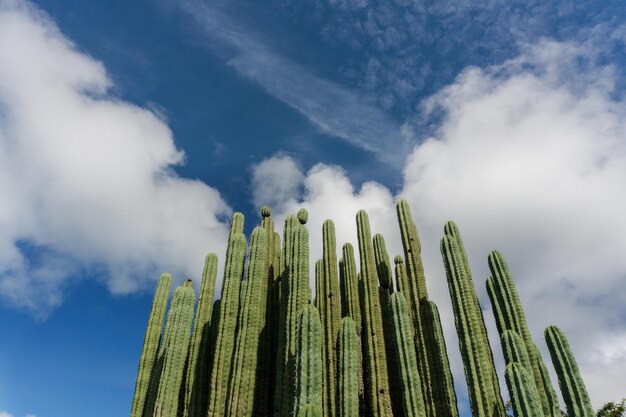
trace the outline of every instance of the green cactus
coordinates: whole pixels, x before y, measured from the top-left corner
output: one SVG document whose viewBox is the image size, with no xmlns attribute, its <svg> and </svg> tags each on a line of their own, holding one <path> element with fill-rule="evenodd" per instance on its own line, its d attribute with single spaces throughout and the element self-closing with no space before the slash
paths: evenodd
<svg viewBox="0 0 626 417">
<path fill-rule="evenodd" d="M 296 414 L 297 417 L 322 417 L 322 412 L 321 408 L 317 405 L 309 404 L 304 404 L 299 407 Z"/>
<path fill-rule="evenodd" d="M 358 334 L 361 334 L 361 307 L 359 293 L 359 283 L 354 255 L 354 247 L 349 243 L 345 243 L 342 248 L 342 259 L 340 265 L 340 277 L 341 295 L 342 317 L 351 317 L 354 321 Z"/>
<path fill-rule="evenodd" d="M 230 374 L 235 340 L 239 306 L 240 290 L 245 260 L 246 244 L 246 239 L 241 231 L 243 227 L 243 215 L 236 212 L 231 221 L 231 233 L 226 254 L 226 261 L 222 288 L 219 319 L 209 388 L 208 399 L 208 417 L 221 417 L 225 415 L 228 386 L 228 381 Z"/>
<path fill-rule="evenodd" d="M 421 385 L 420 377 L 417 366 L 417 360 L 413 340 L 413 331 L 404 296 L 399 292 L 391 294 L 390 301 L 390 306 L 391 320 L 393 327 L 393 337 L 396 357 L 398 362 L 397 371 L 397 376 L 399 383 L 402 401 L 402 408 L 404 417 L 425 417 L 426 413 Z"/>
<path fill-rule="evenodd" d="M 322 394 L 324 415 L 333 416 L 336 412 L 336 366 L 337 356 L 336 349 L 341 317 L 340 306 L 336 248 L 335 226 L 331 220 L 326 220 L 323 224 L 323 258 L 321 266 L 319 292 L 317 296 L 319 313 L 322 324 L 322 348 L 323 390 Z"/>
<path fill-rule="evenodd" d="M 361 272 L 361 293 L 363 297 L 363 328 L 362 333 L 364 341 L 364 346 L 366 385 L 365 384 L 366 399 L 369 409 L 374 416 L 381 417 L 393 416 L 389 391 L 388 372 L 381 309 L 378 291 L 377 279 L 369 220 L 366 211 L 360 210 L 357 214 L 357 225 Z"/>
<path fill-rule="evenodd" d="M 205 417 L 206 413 L 204 397 L 208 382 L 208 376 L 207 360 L 209 353 L 211 334 L 211 320 L 218 259 L 216 254 L 211 253 L 206 256 L 202 277 L 189 351 L 189 360 L 185 382 L 185 392 L 183 417 Z"/>
<path fill-rule="evenodd" d="M 378 278 L 380 287 L 385 290 L 389 295 L 394 291 L 391 267 L 384 237 L 380 234 L 375 234 L 373 240 L 373 245 Z"/>
<path fill-rule="evenodd" d="M 318 259 L 315 264 L 315 277 L 316 295 L 314 304 L 317 309 L 320 310 L 320 296 L 322 293 L 323 279 L 323 259 Z"/>
<path fill-rule="evenodd" d="M 545 417 L 560 417 L 560 410 L 557 397 L 548 374 L 542 372 L 542 368 L 546 368 L 538 348 L 536 349 L 529 330 L 517 290 L 504 257 L 498 251 L 492 251 L 488 257 L 488 263 L 492 274 L 487 280 L 487 290 L 492 304 L 497 327 L 501 337 L 506 330 L 513 330 L 524 340 L 528 353 L 531 368 L 526 368 L 534 378 Z"/>
<path fill-rule="evenodd" d="M 535 383 L 531 373 L 521 364 L 517 362 L 510 362 L 505 369 L 505 379 L 513 407 L 515 417 L 542 417 L 544 416 Z"/>
<path fill-rule="evenodd" d="M 405 298 L 409 297 L 410 292 L 409 287 L 407 273 L 403 257 L 398 255 L 394 258 L 396 283 L 398 290 L 404 294 Z M 409 307 L 409 313 L 411 318 L 413 319 L 413 310 Z"/>
<path fill-rule="evenodd" d="M 284 290 L 280 297 L 285 296 L 285 305 L 284 310 L 285 314 L 281 323 L 284 328 L 284 343 L 279 339 L 279 346 L 283 346 L 282 352 L 281 365 L 277 367 L 277 372 L 281 372 L 281 383 L 277 384 L 274 408 L 279 407 L 276 415 L 287 417 L 293 411 L 294 379 L 296 348 L 296 333 L 298 313 L 302 307 L 308 303 L 310 298 L 309 275 L 309 234 L 304 222 L 293 227 L 293 234 L 291 238 L 293 242 L 291 260 L 283 287 Z M 303 209 L 298 212 L 299 222 L 309 217 Z M 277 387 L 281 386 L 280 391 Z"/>
<path fill-rule="evenodd" d="M 532 375 L 532 367 L 527 348 L 521 337 L 514 330 L 505 330 L 501 336 L 501 343 L 505 360 L 505 364 L 516 362 L 523 366 L 530 375 Z"/>
<path fill-rule="evenodd" d="M 427 300 L 423 300 L 420 304 L 420 314 L 423 319 L 424 325 L 425 344 L 428 356 L 429 370 L 431 378 L 431 390 L 433 397 L 433 404 L 436 416 L 458 417 L 459 415 L 453 377 L 448 359 L 447 350 L 437 306 L 434 302 Z M 433 366 L 429 364 L 437 364 L 437 366 Z"/>
<path fill-rule="evenodd" d="M 504 406 L 500 395 L 499 386 L 482 314 L 475 291 L 462 241 L 456 225 L 452 222 L 447 222 L 445 229 L 445 234 L 441 240 L 441 251 L 443 256 L 449 290 L 452 302 L 461 353 L 464 365 L 472 414 L 476 416 L 504 416 Z"/>
<path fill-rule="evenodd" d="M 300 311 L 298 319 L 297 333 L 296 337 L 297 351 L 295 374 L 295 399 L 293 411 L 295 415 L 301 406 L 309 404 L 322 408 L 322 387 L 323 383 L 322 370 L 322 326 L 318 312 L 312 304 L 306 304 Z"/>
<path fill-rule="evenodd" d="M 261 340 L 261 330 L 265 325 L 266 313 L 264 300 L 267 294 L 267 231 L 261 227 L 256 227 L 253 232 L 251 237 L 249 258 L 246 279 L 241 286 L 246 289 L 242 293 L 239 312 L 235 350 L 229 382 L 226 416 L 240 417 L 253 415 L 254 398 L 257 376 L 258 352 Z"/>
<path fill-rule="evenodd" d="M 150 382 L 156 360 L 163 327 L 168 298 L 170 291 L 172 279 L 170 274 L 164 272 L 159 279 L 153 300 L 147 328 L 145 333 L 141 357 L 140 356 L 139 366 L 130 417 L 142 417 L 147 395 L 150 386 Z"/>
<path fill-rule="evenodd" d="M 338 417 L 359 417 L 359 374 L 361 361 L 360 354 L 360 347 L 357 336 L 355 323 L 351 317 L 344 317 L 341 321 L 341 326 L 338 343 L 339 347 L 338 388 Z"/>
<path fill-rule="evenodd" d="M 564 333 L 557 326 L 548 326 L 545 331 L 545 337 L 550 353 L 553 365 L 557 374 L 559 385 L 566 407 L 568 416 L 573 417 L 592 417 L 595 415 L 584 383 L 579 371 L 577 363 Z"/>
<path fill-rule="evenodd" d="M 190 280 L 176 288 L 174 292 L 166 323 L 163 339 L 159 352 L 162 362 L 162 367 L 158 389 L 154 406 L 153 417 L 176 417 L 178 412 L 180 390 L 184 375 L 184 369 L 188 353 L 190 338 L 190 331 L 194 313 L 195 293 Z"/>
</svg>

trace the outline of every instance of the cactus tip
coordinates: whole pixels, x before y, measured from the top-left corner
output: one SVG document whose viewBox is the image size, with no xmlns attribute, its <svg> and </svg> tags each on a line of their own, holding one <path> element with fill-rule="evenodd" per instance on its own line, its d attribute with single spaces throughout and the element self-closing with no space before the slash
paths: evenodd
<svg viewBox="0 0 626 417">
<path fill-rule="evenodd" d="M 401 264 L 404 262 L 403 257 L 399 255 L 394 258 L 394 262 L 396 265 Z"/>
<path fill-rule="evenodd" d="M 302 224 L 306 224 L 308 220 L 308 212 L 306 209 L 302 208 L 297 213 L 297 218 L 301 225 Z"/>
<path fill-rule="evenodd" d="M 261 216 L 264 218 L 270 217 L 271 213 L 271 209 L 268 205 L 264 205 L 261 209 Z"/>
</svg>

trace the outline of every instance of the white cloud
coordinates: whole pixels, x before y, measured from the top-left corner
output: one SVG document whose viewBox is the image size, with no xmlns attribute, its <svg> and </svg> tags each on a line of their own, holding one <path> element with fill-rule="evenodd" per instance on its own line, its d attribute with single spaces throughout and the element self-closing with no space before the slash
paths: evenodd
<svg viewBox="0 0 626 417">
<path fill-rule="evenodd" d="M 447 115 L 436 135 L 413 150 L 405 167 L 405 184 L 400 196 L 410 201 L 421 238 L 430 296 L 440 307 L 457 383 L 461 389 L 465 384 L 438 243 L 444 223 L 451 218 L 458 223 L 466 243 L 477 289 L 485 311 L 497 361 L 501 365 L 501 354 L 484 282 L 488 274 L 486 256 L 497 247 L 507 258 L 522 298 L 535 341 L 543 348 L 545 361 L 550 364 L 542 329 L 555 323 L 565 331 L 579 363 L 595 407 L 622 397 L 626 381 L 624 296 L 626 269 L 623 254 L 626 243 L 626 222 L 622 221 L 626 198 L 622 192 L 626 171 L 626 107 L 612 95 L 613 68 L 596 62 L 591 46 L 546 41 L 525 49 L 525 54 L 500 66 L 484 70 L 469 68 L 450 86 L 429 100 L 430 107 L 443 109 Z M 368 209 L 374 230 L 384 233 L 392 256 L 400 251 L 393 196 L 384 186 L 368 182 L 356 191 L 340 168 L 317 165 L 306 174 L 304 196 L 287 204 L 284 211 L 293 213 L 301 206 L 310 209 L 311 263 L 321 256 L 321 223 L 327 216 L 337 222 L 338 247 L 347 240 L 356 243 L 355 213 L 360 208 Z M 584 67 L 584 77 L 575 75 Z"/>
<path fill-rule="evenodd" d="M 253 166 L 252 171 L 252 197 L 254 205 L 259 208 L 264 205 L 268 205 L 272 207 L 283 207 L 288 200 L 298 196 L 299 188 L 301 187 L 304 176 L 294 159 L 287 155 L 278 154 L 259 163 Z"/>
<path fill-rule="evenodd" d="M 62 301 L 62 289 L 69 277 L 79 275 L 84 267 L 99 268 L 102 278 L 113 292 L 124 293 L 140 287 L 164 270 L 196 278 L 202 267 L 204 254 L 212 250 L 222 254 L 226 230 L 222 217 L 231 211 L 216 190 L 199 181 L 178 177 L 171 168 L 184 162 L 184 154 L 175 147 L 171 132 L 164 121 L 155 113 L 120 100 L 107 93 L 112 84 L 102 64 L 77 50 L 46 16 L 21 2 L 7 2 L 0 7 L 0 202 L 0 295 L 10 303 L 43 315 Z"/>
<path fill-rule="evenodd" d="M 5 411 L 0 411 L 0 417 L 13 417 L 13 415 Z"/>
</svg>

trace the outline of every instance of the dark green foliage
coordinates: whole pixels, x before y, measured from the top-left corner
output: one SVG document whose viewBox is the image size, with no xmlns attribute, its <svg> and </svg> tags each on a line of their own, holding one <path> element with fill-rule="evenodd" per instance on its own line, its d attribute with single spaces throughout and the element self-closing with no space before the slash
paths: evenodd
<svg viewBox="0 0 626 417">
<path fill-rule="evenodd" d="M 159 347 L 167 305 L 172 279 L 170 274 L 164 272 L 159 279 L 153 300 L 151 310 L 145 335 L 136 383 L 131 412 L 130 417 L 142 417 L 145 403 L 149 388 Z"/>
<path fill-rule="evenodd" d="M 626 414 L 626 397 L 618 403 L 614 402 L 609 402 L 605 404 L 602 408 L 597 411 L 596 417 L 624 417 Z"/>
<path fill-rule="evenodd" d="M 471 408 L 473 416 L 504 416 L 504 406 L 500 396 L 499 387 L 482 313 L 475 291 L 467 258 L 460 235 L 456 226 L 453 222 L 447 222 L 445 229 L 445 234 L 441 240 L 441 251 L 443 256 L 449 290 L 452 302 L 461 353 L 463 361 L 469 394 Z"/>
<path fill-rule="evenodd" d="M 545 337 L 550 353 L 553 365 L 556 371 L 560 389 L 566 406 L 568 417 L 593 417 L 594 413 L 586 388 L 579 371 L 577 363 L 564 333 L 557 326 L 548 326 L 545 331 Z"/>
<path fill-rule="evenodd" d="M 361 360 L 360 355 L 360 347 L 354 321 L 349 317 L 344 317 L 341 322 L 341 329 L 339 335 L 339 361 L 338 374 L 339 378 L 338 387 L 338 417 L 359 417 L 359 373 Z"/>
<path fill-rule="evenodd" d="M 397 376 L 401 394 L 403 415 L 406 417 L 426 417 L 426 412 L 421 387 L 421 383 L 417 365 L 417 360 L 413 340 L 413 332 L 408 313 L 405 299 L 401 292 L 396 292 L 390 296 L 390 311 L 391 321 L 393 328 L 393 337 L 395 352 L 397 360 Z"/>
<path fill-rule="evenodd" d="M 511 399 L 515 417 L 543 417 L 543 412 L 541 404 L 534 380 L 531 373 L 522 365 L 517 362 L 510 362 L 505 369 L 505 378 Z"/>
<path fill-rule="evenodd" d="M 205 393 L 208 388 L 209 368 L 207 368 L 211 335 L 211 323 L 218 258 L 216 254 L 211 253 L 206 256 L 201 282 L 189 351 L 189 358 L 185 383 L 184 412 L 183 417 L 205 417 L 206 413 L 205 400 Z"/>
<path fill-rule="evenodd" d="M 366 211 L 360 210 L 357 215 L 357 225 L 361 272 L 361 292 L 363 296 L 362 305 L 363 328 L 362 332 L 365 362 L 364 370 L 365 378 L 365 394 L 368 407 L 373 415 L 379 417 L 392 416 L 391 401 L 389 391 L 389 387 L 386 352 L 382 322 L 382 316 L 378 290 L 376 270 L 369 221 Z"/>
<path fill-rule="evenodd" d="M 245 291 L 242 291 L 239 311 L 237 336 L 231 374 L 229 378 L 228 398 L 226 416 L 237 417 L 253 416 L 254 395 L 257 378 L 257 368 L 258 352 L 261 340 L 261 331 L 265 324 L 266 315 L 265 302 L 267 295 L 268 276 L 266 264 L 267 260 L 267 232 L 263 227 L 258 227 L 253 230 L 250 245 L 250 252 L 245 284 Z"/>
<path fill-rule="evenodd" d="M 322 326 L 318 312 L 313 305 L 307 304 L 301 310 L 298 320 L 297 334 L 296 338 L 297 344 L 297 355 L 296 366 L 294 414 L 298 413 L 301 406 L 309 404 L 322 408 L 322 387 L 323 383 L 322 370 Z"/>
<path fill-rule="evenodd" d="M 154 405 L 153 417 L 176 417 L 178 412 L 180 390 L 184 375 L 184 370 L 189 347 L 190 333 L 194 310 L 195 294 L 190 280 L 177 288 L 174 292 L 165 327 L 162 343 L 159 350 L 159 359 L 162 363 L 157 395 Z"/>
</svg>

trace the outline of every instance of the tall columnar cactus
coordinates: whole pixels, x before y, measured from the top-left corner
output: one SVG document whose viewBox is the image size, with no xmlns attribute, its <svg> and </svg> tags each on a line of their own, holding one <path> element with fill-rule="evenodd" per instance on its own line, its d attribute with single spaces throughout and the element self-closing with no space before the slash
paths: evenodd
<svg viewBox="0 0 626 417">
<path fill-rule="evenodd" d="M 382 322 L 382 316 L 378 290 L 376 271 L 369 221 L 366 211 L 360 210 L 357 215 L 357 225 L 361 272 L 361 292 L 363 296 L 362 304 L 363 310 L 363 328 L 362 333 L 364 344 L 365 367 L 366 383 L 365 387 L 366 399 L 370 412 L 375 416 L 380 417 L 393 416 L 389 391 L 388 371 Z"/>
<path fill-rule="evenodd" d="M 409 297 L 410 293 L 406 268 L 404 264 L 404 260 L 402 256 L 399 255 L 394 258 L 396 283 L 398 290 L 404 294 L 405 298 Z M 413 319 L 413 312 L 411 308 L 409 308 L 409 314 Z"/>
<path fill-rule="evenodd" d="M 312 404 L 304 404 L 299 407 L 296 413 L 296 417 L 322 417 L 322 410 L 320 406 Z"/>
<path fill-rule="evenodd" d="M 449 290 L 452 302 L 461 353 L 464 364 L 471 408 L 473 416 L 504 416 L 504 407 L 500 395 L 497 377 L 482 315 L 473 284 L 469 267 L 458 229 L 454 223 L 448 222 L 445 228 L 445 234 L 441 240 L 441 251 L 443 256 Z"/>
<path fill-rule="evenodd" d="M 433 385 L 441 385 L 441 382 L 432 381 L 430 368 L 438 368 L 443 365 L 439 363 L 429 364 L 426 343 L 425 324 L 420 312 L 420 301 L 428 299 L 421 253 L 421 246 L 418 234 L 407 202 L 402 199 L 397 202 L 396 209 L 404 252 L 404 257 L 406 272 L 406 290 L 404 294 L 408 304 L 413 323 L 415 334 L 415 344 L 418 361 L 418 368 L 420 375 L 426 410 L 429 417 L 436 417 L 432 388 Z"/>
<path fill-rule="evenodd" d="M 209 369 L 207 360 L 209 353 L 211 334 L 211 324 L 214 293 L 218 259 L 216 254 L 211 253 L 206 256 L 201 282 L 189 351 L 189 357 L 185 382 L 185 389 L 183 417 L 206 417 L 205 393 L 208 388 Z"/>
<path fill-rule="evenodd" d="M 322 293 L 323 279 L 323 259 L 318 259 L 315 264 L 315 277 L 316 295 L 314 304 L 318 311 L 320 310 L 320 297 Z"/>
<path fill-rule="evenodd" d="M 532 367 L 527 349 L 525 344 L 521 337 L 514 330 L 505 330 L 501 336 L 501 343 L 505 360 L 505 364 L 516 362 L 523 366 L 532 377 Z"/>
<path fill-rule="evenodd" d="M 295 415 L 301 406 L 307 404 L 322 407 L 322 387 L 323 383 L 322 370 L 322 326 L 318 312 L 313 305 L 307 304 L 301 310 L 298 318 L 297 335 L 296 334 L 297 353 L 295 375 L 295 401 L 293 405 L 293 411 Z"/>
<path fill-rule="evenodd" d="M 360 334 L 362 325 L 358 278 L 354 254 L 354 247 L 349 243 L 345 243 L 342 248 L 342 258 L 340 264 L 340 277 L 341 295 L 342 317 L 351 317 L 354 321 L 358 334 Z"/>
<path fill-rule="evenodd" d="M 297 218 L 300 223 L 293 228 L 293 233 L 291 237 L 293 244 L 291 259 L 287 276 L 283 287 L 285 300 L 285 315 L 282 321 L 284 336 L 284 349 L 282 358 L 278 358 L 282 361 L 281 367 L 277 366 L 277 372 L 281 372 L 281 389 L 276 390 L 274 407 L 280 407 L 275 414 L 280 416 L 287 417 L 293 412 L 294 378 L 296 350 L 296 333 L 298 313 L 303 306 L 309 303 L 310 294 L 309 279 L 309 234 L 305 225 L 308 215 L 305 210 L 299 210 Z M 279 346 L 283 343 L 279 339 Z"/>
<path fill-rule="evenodd" d="M 505 369 L 505 379 L 513 407 L 515 417 L 542 417 L 544 416 L 535 383 L 531 373 L 522 365 L 517 362 L 510 362 Z"/>
<path fill-rule="evenodd" d="M 438 308 L 434 302 L 427 300 L 423 300 L 420 304 L 420 313 L 424 323 L 425 344 L 428 356 L 428 364 L 437 364 L 437 366 L 429 366 L 431 381 L 431 390 L 433 397 L 433 404 L 436 416 L 459 417 L 456 394 L 454 390 L 454 382 L 448 358 L 446 345 L 441 324 Z"/>
<path fill-rule="evenodd" d="M 162 344 L 159 351 L 159 355 L 162 359 L 162 369 L 156 398 L 154 406 L 153 417 L 176 417 L 178 412 L 180 389 L 184 375 L 184 369 L 187 358 L 190 338 L 190 331 L 194 313 L 195 295 L 190 279 L 175 290 L 168 315 Z"/>
<path fill-rule="evenodd" d="M 208 397 L 208 417 L 223 417 L 225 413 L 228 385 L 228 379 L 230 375 L 234 347 L 239 306 L 240 290 L 245 260 L 246 244 L 246 239 L 242 232 L 243 228 L 243 215 L 235 213 L 231 222 L 231 233 L 226 254 L 226 260 L 222 288 L 219 318 L 214 353 Z"/>
<path fill-rule="evenodd" d="M 354 321 L 349 317 L 344 317 L 341 321 L 341 326 L 338 343 L 339 347 L 338 374 L 338 417 L 359 417 L 359 373 L 361 361 L 360 354 L 360 347 Z"/>
<path fill-rule="evenodd" d="M 513 330 L 523 339 L 528 352 L 530 367 L 526 369 L 533 376 L 545 417 L 560 417 L 560 410 L 557 397 L 548 374 L 541 371 L 545 366 L 541 354 L 535 346 L 531 336 L 517 290 L 504 257 L 498 251 L 492 251 L 488 257 L 488 263 L 492 275 L 487 279 L 487 290 L 492 304 L 497 327 L 501 337 L 506 330 Z"/>
<path fill-rule="evenodd" d="M 142 417 L 144 408 L 157 355 L 162 332 L 166 309 L 172 281 L 171 275 L 167 273 L 163 273 L 158 282 L 152 303 L 152 306 L 144 339 L 141 357 L 139 363 L 139 367 L 131 411 L 130 417 Z"/>
<path fill-rule="evenodd" d="M 340 310 L 339 288 L 337 264 L 335 226 L 331 220 L 326 220 L 323 224 L 323 257 L 321 266 L 319 292 L 317 296 L 319 313 L 322 324 L 322 355 L 323 361 L 322 365 L 323 373 L 323 415 L 333 416 L 336 412 L 336 346 L 341 317 Z"/>
<path fill-rule="evenodd" d="M 386 291 L 386 293 L 390 295 L 393 291 L 393 280 L 391 266 L 384 238 L 381 234 L 375 234 L 373 240 L 373 244 L 378 278 L 380 287 Z"/>
<path fill-rule="evenodd" d="M 557 326 L 548 326 L 545 331 L 545 337 L 550 353 L 553 365 L 556 371 L 560 388 L 566 407 L 568 416 L 573 417 L 594 417 L 594 412 L 585 385 L 579 371 L 577 363 L 564 333 Z"/>
<path fill-rule="evenodd" d="M 425 417 L 426 413 L 421 385 L 420 377 L 417 366 L 417 360 L 413 340 L 413 331 L 404 296 L 399 291 L 390 296 L 390 306 L 391 320 L 393 327 L 393 335 L 395 352 L 398 364 L 397 368 L 399 385 L 401 394 L 403 415 L 406 417 Z"/>
<path fill-rule="evenodd" d="M 265 325 L 266 316 L 265 303 L 268 279 L 266 266 L 267 260 L 267 231 L 261 227 L 256 227 L 253 232 L 251 238 L 249 259 L 244 291 L 241 298 L 238 321 L 238 329 L 231 373 L 229 383 L 226 416 L 239 417 L 250 416 L 254 415 L 254 398 L 257 376 L 258 352 L 261 340 L 261 330 Z"/>
</svg>

